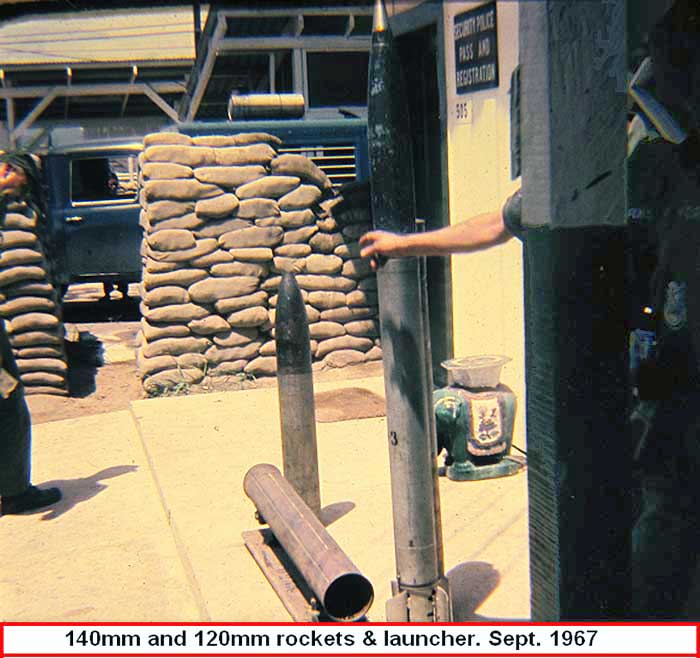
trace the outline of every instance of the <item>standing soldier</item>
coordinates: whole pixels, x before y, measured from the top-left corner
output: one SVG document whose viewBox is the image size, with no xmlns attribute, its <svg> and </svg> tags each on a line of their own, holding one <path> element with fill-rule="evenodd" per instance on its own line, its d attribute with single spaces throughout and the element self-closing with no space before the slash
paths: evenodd
<svg viewBox="0 0 700 658">
<path fill-rule="evenodd" d="M 31 422 L 23 388 L 3 323 L 0 319 L 0 516 L 34 511 L 53 504 L 61 499 L 61 492 L 58 488 L 40 489 L 31 485 L 30 474 Z M 2 246 L 6 208 L 10 199 L 28 193 L 40 194 L 38 170 L 31 155 L 14 153 L 0 156 L 0 251 Z"/>
<path fill-rule="evenodd" d="M 640 173 L 654 183 L 637 185 L 645 190 L 647 205 L 656 211 L 657 265 L 650 294 L 655 320 L 656 343 L 648 357 L 639 364 L 636 384 L 640 403 L 632 417 L 638 430 L 637 458 L 641 476 L 642 507 L 632 535 L 632 608 L 636 618 L 678 620 L 693 617 L 693 603 L 689 598 L 694 573 L 698 565 L 697 545 L 700 538 L 700 313 L 700 1 L 678 0 L 652 31 L 649 41 L 651 80 L 631 88 L 632 95 L 665 141 L 647 145 L 638 155 L 645 158 L 630 169 L 631 179 Z"/>
</svg>

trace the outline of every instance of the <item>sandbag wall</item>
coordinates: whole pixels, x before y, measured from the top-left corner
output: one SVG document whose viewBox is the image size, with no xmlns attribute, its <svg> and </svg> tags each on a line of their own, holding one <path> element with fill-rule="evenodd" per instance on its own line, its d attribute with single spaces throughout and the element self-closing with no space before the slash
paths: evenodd
<svg viewBox="0 0 700 658">
<path fill-rule="evenodd" d="M 294 271 L 306 304 L 315 367 L 338 367 L 381 359 L 378 332 L 376 278 L 359 254 L 358 238 L 369 226 L 350 222 L 341 227 L 331 213 L 335 197 L 328 177 L 313 162 L 298 154 L 279 154 L 280 140 L 271 135 L 255 133 L 226 136 L 191 137 L 178 133 L 158 133 L 146 136 L 141 158 L 143 250 L 142 311 L 143 342 L 137 358 L 145 392 L 153 395 L 179 386 L 206 383 L 211 388 L 240 375 L 274 375 L 276 371 L 274 328 L 277 289 L 283 272 Z"/>
<path fill-rule="evenodd" d="M 50 259 L 39 229 L 40 219 L 37 212 L 23 203 L 9 204 L 0 243 L 0 321 L 4 321 L 26 394 L 39 394 L 68 395 L 67 361 L 64 343 L 64 332 L 58 295 L 52 282 Z"/>
</svg>

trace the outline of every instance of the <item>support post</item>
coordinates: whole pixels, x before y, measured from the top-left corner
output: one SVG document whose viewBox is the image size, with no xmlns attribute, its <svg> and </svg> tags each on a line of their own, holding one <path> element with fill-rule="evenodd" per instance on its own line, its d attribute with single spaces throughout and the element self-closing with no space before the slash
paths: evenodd
<svg viewBox="0 0 700 658">
<path fill-rule="evenodd" d="M 201 32 L 201 9 L 199 0 L 193 0 L 193 33 L 195 56 L 195 60 L 199 55 Z"/>
<path fill-rule="evenodd" d="M 226 21 L 223 16 L 217 15 L 217 22 L 206 53 L 201 67 L 196 73 L 196 79 L 194 87 L 190 91 L 188 88 L 189 99 L 187 99 L 186 105 L 182 106 L 179 114 L 183 116 L 183 121 L 193 121 L 198 111 L 213 72 L 220 42 L 223 38 L 226 32 Z M 197 59 L 199 62 L 199 52 Z"/>
<path fill-rule="evenodd" d="M 615 619 L 625 615 L 628 548 L 631 525 L 631 451 L 625 440 L 626 398 L 626 350 L 624 264 L 626 205 L 626 95 L 625 0 L 544 0 L 520 4 L 520 53 L 522 72 L 523 221 L 528 228 L 525 243 L 528 470 L 532 621 Z"/>
</svg>

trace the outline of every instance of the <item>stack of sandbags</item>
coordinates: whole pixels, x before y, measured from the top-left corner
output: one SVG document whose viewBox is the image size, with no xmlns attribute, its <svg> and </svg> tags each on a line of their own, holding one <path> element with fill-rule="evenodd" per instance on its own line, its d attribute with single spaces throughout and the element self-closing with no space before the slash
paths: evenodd
<svg viewBox="0 0 700 658">
<path fill-rule="evenodd" d="M 275 374 L 276 366 L 273 326 L 277 287 L 283 271 L 294 271 L 307 304 L 313 355 L 325 366 L 342 366 L 382 357 L 378 346 L 376 281 L 367 263 L 360 259 L 357 239 L 368 226 L 348 225 L 341 229 L 331 215 L 321 210 L 320 202 L 334 195 L 329 179 L 310 159 L 294 154 L 278 154 L 279 140 L 271 135 L 256 133 L 227 136 L 191 137 L 177 133 L 158 133 L 145 137 L 142 159 L 141 225 L 144 229 L 142 299 L 143 343 L 138 360 L 145 390 L 152 394 L 182 385 L 215 384 L 217 379 L 243 374 L 257 376 Z"/>
<path fill-rule="evenodd" d="M 325 367 L 341 367 L 381 358 L 377 318 L 378 310 L 376 279 L 367 261 L 360 258 L 357 238 L 369 228 L 363 224 L 351 224 L 340 228 L 331 213 L 316 219 L 312 227 L 316 230 L 300 244 L 293 247 L 303 254 L 296 258 L 277 256 L 274 261 L 276 271 L 293 271 L 306 303 L 313 358 Z M 270 298 L 273 320 L 277 299 L 275 295 Z M 295 233 L 285 232 L 285 240 L 291 238 Z M 276 286 L 279 282 L 279 277 L 270 281 Z"/>
<path fill-rule="evenodd" d="M 61 395 L 68 395 L 67 362 L 64 346 L 64 330 L 57 293 L 52 283 L 50 263 L 45 247 L 40 239 L 39 218 L 35 211 L 24 204 L 17 203 L 9 206 L 0 243 L 0 321 L 4 320 L 26 394 L 43 393 Z"/>
</svg>

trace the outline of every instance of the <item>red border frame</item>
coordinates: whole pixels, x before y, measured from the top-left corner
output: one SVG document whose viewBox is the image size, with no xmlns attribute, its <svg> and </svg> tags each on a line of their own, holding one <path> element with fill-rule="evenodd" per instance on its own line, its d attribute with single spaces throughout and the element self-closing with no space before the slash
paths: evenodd
<svg viewBox="0 0 700 658">
<path fill-rule="evenodd" d="M 568 658 L 596 658 L 600 656 L 615 658 L 700 658 L 700 624 L 691 622 L 646 623 L 638 622 L 538 622 L 516 621 L 499 622 L 480 621 L 474 622 L 440 624 L 435 626 L 502 627 L 522 626 L 539 627 L 601 626 L 624 627 L 660 627 L 675 626 L 695 628 L 695 653 L 609 653 L 564 653 L 528 652 L 506 653 L 409 653 L 409 657 L 426 658 L 437 656 L 448 656 L 458 658 L 480 658 L 484 656 L 490 658 L 557 658 L 561 656 Z M 337 623 L 246 622 L 84 622 L 78 623 L 60 622 L 0 622 L 0 658 L 83 658 L 91 653 L 4 653 L 4 628 L 9 627 L 26 627 L 30 626 L 79 628 L 84 627 L 151 627 L 155 626 L 172 627 L 247 627 L 251 626 L 274 627 L 285 627 L 344 628 L 347 624 Z M 316 653 L 305 652 L 303 646 L 297 653 L 176 653 L 109 653 L 93 652 L 98 656 L 108 658 L 135 658 L 143 656 L 149 658 L 207 658 L 286 658 L 308 655 L 321 657 L 328 655 L 334 658 L 401 658 L 401 653 L 337 652 Z M 400 622 L 382 622 L 375 625 L 392 627 L 411 627 L 415 624 Z M 371 621 L 352 624 L 352 628 L 374 625 Z"/>
</svg>

